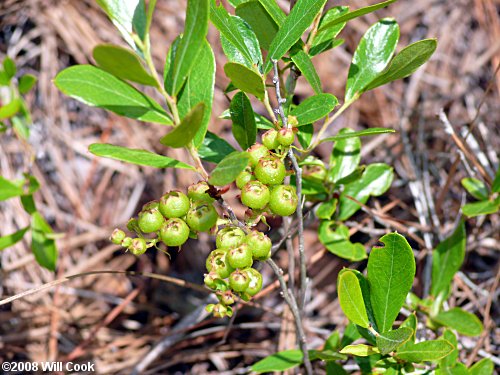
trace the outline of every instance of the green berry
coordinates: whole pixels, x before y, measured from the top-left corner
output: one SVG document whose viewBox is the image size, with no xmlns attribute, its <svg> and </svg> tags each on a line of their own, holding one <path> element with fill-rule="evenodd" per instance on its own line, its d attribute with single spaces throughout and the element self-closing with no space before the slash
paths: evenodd
<svg viewBox="0 0 500 375">
<path fill-rule="evenodd" d="M 212 251 L 211 251 L 206 260 L 206 263 L 205 263 L 207 271 L 212 271 L 213 263 L 214 265 L 214 260 L 217 256 L 222 257 L 225 262 L 225 256 L 228 250 L 216 249 Z"/>
<path fill-rule="evenodd" d="M 245 240 L 246 236 L 245 232 L 241 229 L 237 227 L 225 227 L 217 233 L 216 240 L 216 244 L 217 248 L 223 249 L 227 249 L 237 247 L 241 245 Z"/>
<path fill-rule="evenodd" d="M 219 304 L 214 305 L 212 310 L 211 312 L 213 313 L 214 317 L 221 318 L 226 317 L 224 316 L 228 315 L 228 307 L 227 307 L 224 305 L 219 303 Z"/>
<path fill-rule="evenodd" d="M 252 255 L 253 259 L 262 261 L 266 260 L 270 257 L 272 244 L 271 239 L 263 233 L 258 231 L 253 231 L 249 234 L 248 234 L 246 239 L 249 247 L 252 251 Z"/>
<path fill-rule="evenodd" d="M 250 277 L 248 276 L 246 272 L 243 272 L 239 270 L 235 270 L 237 271 L 232 272 L 229 277 L 229 284 L 232 290 L 236 292 L 246 292 L 244 291 L 248 288 L 250 281 Z"/>
<path fill-rule="evenodd" d="M 269 207 L 274 214 L 281 216 L 288 216 L 293 214 L 297 208 L 298 200 L 295 187 L 290 185 L 278 185 L 272 190 L 269 203 Z"/>
<path fill-rule="evenodd" d="M 137 223 L 141 231 L 145 233 L 150 233 L 158 231 L 162 226 L 164 222 L 164 218 L 156 206 L 154 208 L 148 205 L 148 208 L 140 212 L 138 218 Z"/>
<path fill-rule="evenodd" d="M 117 228 L 115 228 L 110 237 L 110 241 L 115 244 L 120 245 L 125 238 L 126 236 L 125 232 Z"/>
<path fill-rule="evenodd" d="M 262 135 L 262 142 L 266 148 L 270 150 L 274 150 L 277 149 L 280 144 L 277 139 L 278 133 L 276 130 L 272 129 L 267 131 Z"/>
<path fill-rule="evenodd" d="M 250 280 L 249 285 L 245 291 L 245 292 L 251 296 L 253 296 L 257 294 L 262 288 L 263 280 L 262 276 L 260 272 L 253 268 L 248 268 L 242 271 L 246 273 L 246 274 Z"/>
<path fill-rule="evenodd" d="M 122 240 L 121 245 L 126 248 L 127 248 L 131 246 L 133 239 L 130 237 L 126 237 Z"/>
<path fill-rule="evenodd" d="M 268 148 L 263 145 L 259 143 L 256 143 L 246 150 L 249 154 L 250 158 L 250 164 L 253 168 L 257 164 L 260 159 L 265 157 L 269 155 L 269 151 Z"/>
<path fill-rule="evenodd" d="M 236 179 L 236 183 L 237 187 L 241 190 L 249 181 L 255 180 L 255 178 L 253 174 L 249 171 L 245 170 L 238 175 Z"/>
<path fill-rule="evenodd" d="M 173 218 L 167 220 L 163 225 L 160 230 L 160 237 L 162 241 L 168 246 L 173 247 L 181 246 L 186 242 L 189 237 L 190 230 L 188 226 L 182 219 L 178 218 Z"/>
<path fill-rule="evenodd" d="M 292 145 L 294 141 L 295 137 L 295 135 L 292 129 L 290 128 L 284 128 L 280 129 L 277 135 L 277 140 L 279 144 L 286 147 Z"/>
<path fill-rule="evenodd" d="M 190 205 L 189 199 L 186 195 L 181 192 L 177 191 L 171 191 L 162 196 L 159 203 L 159 210 L 165 218 L 178 218 L 186 215 L 189 209 Z"/>
<path fill-rule="evenodd" d="M 147 249 L 147 245 L 145 239 L 141 238 L 134 238 L 131 243 L 131 244 L 128 248 L 129 251 L 136 256 L 141 255 L 145 253 Z"/>
<path fill-rule="evenodd" d="M 227 278 L 235 270 L 229 264 L 227 260 L 227 252 L 223 250 L 217 249 L 212 252 L 207 259 L 206 265 L 209 272 L 214 272 L 222 279 Z"/>
<path fill-rule="evenodd" d="M 188 187 L 188 190 L 187 195 L 191 200 L 196 201 L 213 202 L 216 200 L 208 194 L 209 188 L 209 187 L 208 183 L 204 181 L 201 181 Z"/>
<path fill-rule="evenodd" d="M 254 173 L 257 179 L 264 184 L 269 185 L 278 185 L 283 183 L 286 173 L 285 167 L 283 162 L 278 158 L 271 156 L 259 160 L 254 170 Z"/>
<path fill-rule="evenodd" d="M 235 300 L 235 295 L 229 290 L 226 291 L 218 294 L 219 301 L 226 306 L 234 304 Z"/>
<path fill-rule="evenodd" d="M 200 202 L 195 202 L 189 210 L 186 216 L 186 221 L 190 228 L 194 231 L 204 232 L 215 226 L 218 218 L 218 214 L 212 204 L 207 202 L 199 201 Z"/>
<path fill-rule="evenodd" d="M 238 247 L 229 250 L 227 254 L 226 258 L 229 264 L 233 268 L 244 268 L 251 267 L 253 262 L 252 257 L 252 251 L 246 243 L 244 243 Z"/>
<path fill-rule="evenodd" d="M 243 204 L 250 208 L 255 209 L 262 209 L 268 204 L 270 197 L 270 192 L 267 186 L 259 181 L 249 181 L 244 187 L 241 193 L 241 200 Z"/>
<path fill-rule="evenodd" d="M 211 289 L 215 289 L 216 287 L 216 280 L 220 278 L 219 277 L 215 272 L 210 272 L 204 275 L 204 283 L 207 287 Z"/>
</svg>

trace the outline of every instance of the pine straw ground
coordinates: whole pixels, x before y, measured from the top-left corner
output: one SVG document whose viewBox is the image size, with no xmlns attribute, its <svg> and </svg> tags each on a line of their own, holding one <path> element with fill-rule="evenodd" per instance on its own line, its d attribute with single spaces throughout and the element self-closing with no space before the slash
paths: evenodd
<svg viewBox="0 0 500 375">
<path fill-rule="evenodd" d="M 152 150 L 183 160 L 190 160 L 183 151 L 163 149 L 156 140 L 165 132 L 160 126 L 138 123 L 85 106 L 63 96 L 51 82 L 56 73 L 68 65 L 92 63 L 91 50 L 101 41 L 123 44 L 114 28 L 92 0 L 2 0 L 0 6 L 0 59 L 7 54 L 16 60 L 22 71 L 38 75 L 38 87 L 27 97 L 33 111 L 32 145 L 38 157 L 31 171 L 43 185 L 36 198 L 41 211 L 61 236 L 58 243 L 60 253 L 56 275 L 38 267 L 26 241 L 1 253 L 1 293 L 4 298 L 69 275 L 98 270 L 127 270 L 159 273 L 201 285 L 205 257 L 215 244 L 207 235 L 187 244 L 170 258 L 155 251 L 138 259 L 106 241 L 113 227 L 122 226 L 145 203 L 173 187 L 185 187 L 197 178 L 188 172 L 151 170 L 93 157 L 87 150 L 89 143 L 104 142 Z M 455 227 L 460 205 L 468 199 L 460 185 L 460 179 L 469 175 L 459 152 L 465 150 L 465 163 L 481 178 L 492 176 L 499 162 L 500 138 L 500 74 L 494 74 L 500 62 L 500 0 L 401 0 L 376 16 L 393 15 L 401 25 L 401 46 L 425 37 L 438 37 L 439 47 L 431 61 L 410 78 L 367 94 L 330 129 L 332 135 L 345 125 L 357 129 L 380 126 L 398 129 L 397 134 L 364 139 L 363 162 L 383 161 L 395 167 L 396 177 L 391 190 L 382 197 L 370 200 L 367 207 L 348 222 L 352 236 L 370 248 L 383 233 L 396 230 L 407 237 L 415 250 L 419 272 L 414 286 L 417 293 L 422 293 L 424 262 L 429 250 Z M 194 289 L 143 277 L 103 274 L 80 277 L 0 307 L 0 359 L 23 361 L 67 360 L 96 363 L 98 373 L 157 373 L 228 374 L 243 373 L 251 363 L 275 351 L 292 347 L 291 323 L 281 319 L 284 305 L 269 268 L 262 268 L 268 286 L 256 301 L 260 305 L 241 307 L 231 332 L 226 332 L 227 320 L 202 319 L 199 307 L 206 302 L 207 294 Z M 462 338 L 461 360 L 469 364 L 489 355 L 498 356 L 500 330 L 496 327 L 500 316 L 495 308 L 498 292 L 499 215 L 467 221 L 467 254 L 463 272 L 455 276 L 450 306 L 460 306 L 480 316 L 486 328 L 481 338 Z M 311 348 L 320 346 L 332 329 L 342 330 L 346 323 L 336 297 L 336 273 L 348 263 L 326 252 L 316 238 L 314 218 L 307 218 L 307 255 L 312 285 L 305 324 Z M 314 60 L 326 90 L 341 97 L 351 54 L 363 31 L 378 18 L 373 14 L 351 22 L 343 33 L 346 44 Z M 168 45 L 182 29 L 184 1 L 160 0 L 152 34 L 157 67 L 161 67 Z M 8 133 L 0 136 L 0 166 L 2 177 L 15 178 L 28 167 L 20 144 Z M 229 123 L 216 117 L 229 105 L 221 90 L 228 84 L 221 68 L 225 60 L 213 28 L 208 36 L 216 51 L 218 67 L 212 131 L 229 138 Z M 15 199 L 0 204 L 1 234 L 8 234 L 28 224 L 28 218 Z M 303 79 L 299 79 L 298 98 L 303 98 L 312 93 Z M 436 116 L 443 108 L 451 125 L 447 126 Z M 328 146 L 318 148 L 318 156 L 328 159 Z M 367 265 L 363 262 L 350 265 L 361 270 Z M 369 1 L 357 1 L 350 6 L 368 5 Z M 278 260 L 286 267 L 286 258 L 279 253 Z M 235 194 L 228 193 L 229 200 L 235 201 Z M 271 235 L 281 237 L 277 229 Z"/>
</svg>

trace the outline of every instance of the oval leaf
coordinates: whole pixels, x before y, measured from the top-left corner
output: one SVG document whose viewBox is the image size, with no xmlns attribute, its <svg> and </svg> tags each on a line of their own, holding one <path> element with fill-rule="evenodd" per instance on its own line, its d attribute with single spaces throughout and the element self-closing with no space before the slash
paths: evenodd
<svg viewBox="0 0 500 375">
<path fill-rule="evenodd" d="M 284 371 L 295 367 L 299 365 L 303 362 L 303 353 L 299 350 L 288 350 L 279 352 L 265 358 L 252 365 L 251 371 L 258 373 L 263 373 L 277 371 Z"/>
<path fill-rule="evenodd" d="M 376 342 L 381 354 L 385 355 L 393 351 L 402 345 L 410 339 L 414 332 L 411 328 L 401 327 L 396 330 L 390 331 L 383 333 L 376 337 Z"/>
<path fill-rule="evenodd" d="M 292 53 L 291 58 L 296 67 L 300 70 L 301 73 L 311 86 L 316 94 L 321 94 L 322 90 L 321 81 L 318 75 L 310 57 L 306 52 L 299 48 L 298 50 Z"/>
<path fill-rule="evenodd" d="M 88 65 L 78 65 L 66 69 L 60 72 L 56 77 L 54 81 L 56 85 L 63 93 L 88 105 L 95 106 L 106 109 L 123 116 L 144 121 L 155 122 L 165 124 L 172 124 L 171 120 L 165 111 L 151 98 L 143 94 L 127 83 L 96 67 Z"/>
<path fill-rule="evenodd" d="M 97 64 L 102 69 L 121 79 L 128 80 L 142 84 L 152 86 L 157 86 L 155 79 L 147 73 L 138 56 L 133 52 L 125 48 L 124 48 L 110 44 L 97 45 L 93 50 L 93 56 Z"/>
<path fill-rule="evenodd" d="M 242 18 L 250 25 L 263 49 L 268 50 L 271 43 L 279 28 L 277 24 L 262 4 L 257 1 L 247 1 L 237 6 L 236 11 L 236 15 Z"/>
<path fill-rule="evenodd" d="M 297 126 L 313 123 L 318 120 L 322 118 L 327 116 L 335 107 L 339 103 L 336 97 L 330 94 L 321 94 L 312 96 L 308 98 L 301 103 L 296 107 L 291 110 L 290 115 L 297 117 L 298 124 Z"/>
<path fill-rule="evenodd" d="M 25 74 L 20 78 L 18 87 L 20 94 L 24 94 L 23 95 L 27 93 L 32 89 L 35 84 L 37 80 L 37 78 L 33 75 L 29 74 Z"/>
<path fill-rule="evenodd" d="M 24 194 L 23 185 L 25 180 L 21 180 L 11 181 L 6 179 L 0 176 L 0 201 L 6 200 L 14 197 L 19 196 Z"/>
<path fill-rule="evenodd" d="M 360 326 L 365 328 L 369 328 L 369 322 L 364 302 L 360 285 L 358 279 L 354 273 L 350 271 L 346 271 L 339 274 L 337 285 L 338 285 L 338 296 L 340 305 L 344 313 L 351 321 Z"/>
<path fill-rule="evenodd" d="M 361 141 L 356 137 L 354 138 L 349 138 L 343 139 L 335 143 L 330 160 L 329 178 L 335 183 L 354 172 L 358 166 L 361 158 L 360 154 L 361 146 Z M 339 131 L 339 135 L 348 135 L 354 133 L 354 131 L 350 129 L 346 128 Z"/>
<path fill-rule="evenodd" d="M 399 350 L 396 354 L 400 359 L 410 362 L 415 362 L 434 361 L 443 358 L 449 354 L 455 349 L 452 344 L 445 340 L 431 340 L 427 341 L 420 342 L 416 344 L 406 345 L 403 349 Z"/>
<path fill-rule="evenodd" d="M 244 65 L 237 63 L 233 63 L 229 62 L 224 67 L 224 71 L 226 75 L 231 81 L 235 87 L 246 93 L 251 94 L 258 98 L 260 101 L 264 100 L 265 94 L 265 85 L 262 76 L 254 71 L 248 68 Z"/>
<path fill-rule="evenodd" d="M 380 241 L 386 246 L 373 248 L 368 261 L 368 274 L 367 276 L 370 287 L 370 295 L 371 303 L 379 331 L 384 332 L 391 330 L 393 324 L 403 305 L 407 295 L 412 286 L 415 274 L 415 261 L 412 249 L 404 237 L 396 233 L 391 233 L 382 237 Z"/>
<path fill-rule="evenodd" d="M 336 23 L 323 29 L 323 25 L 328 25 L 332 21 L 348 13 L 350 7 L 344 6 L 337 6 L 330 9 L 322 16 L 319 26 L 319 31 L 314 37 L 311 44 L 310 54 L 313 56 L 332 48 L 334 44 L 333 40 L 342 30 L 345 26 L 346 22 Z"/>
<path fill-rule="evenodd" d="M 369 28 L 362 38 L 355 52 L 350 66 L 346 88 L 345 101 L 349 102 L 356 99 L 358 95 L 362 93 L 364 88 L 370 83 L 385 69 L 391 58 L 396 48 L 399 37 L 399 27 L 394 19 L 382 19 Z"/>
<path fill-rule="evenodd" d="M 221 43 L 224 53 L 229 61 L 239 63 L 245 65 L 250 69 L 257 70 L 257 67 L 263 65 L 259 42 L 254 32 L 244 20 L 236 16 L 230 16 L 233 24 L 236 29 L 237 34 L 241 36 L 251 57 L 251 61 L 228 39 L 221 33 Z"/>
<path fill-rule="evenodd" d="M 466 204 L 462 208 L 463 213 L 468 217 L 473 217 L 490 214 L 494 214 L 500 210 L 500 199 L 498 198 L 495 200 L 488 200 L 471 203 Z"/>
<path fill-rule="evenodd" d="M 395 133 L 395 129 L 379 128 L 370 128 L 365 130 L 348 132 L 342 134 L 338 134 L 334 136 L 323 139 L 321 142 L 339 141 L 340 140 L 351 138 L 355 137 L 370 136 L 381 134 L 391 133 Z"/>
<path fill-rule="evenodd" d="M 34 212 L 32 215 L 31 227 L 32 231 L 32 243 L 31 245 L 33 253 L 38 264 L 50 271 L 55 271 L 58 254 L 57 248 L 55 242 L 49 235 L 54 232 L 50 226 L 38 212 Z"/>
<path fill-rule="evenodd" d="M 178 148 L 186 146 L 191 142 L 201 126 L 205 110 L 205 103 L 198 103 L 182 120 L 180 124 L 169 133 L 160 139 L 160 143 L 169 147 Z"/>
<path fill-rule="evenodd" d="M 223 186 L 229 184 L 234 181 L 239 174 L 248 166 L 249 162 L 249 156 L 247 152 L 236 152 L 229 155 L 220 162 L 217 166 L 212 172 L 210 177 L 208 181 L 211 185 L 218 186 Z"/>
<path fill-rule="evenodd" d="M 366 250 L 361 244 L 357 243 L 354 244 L 349 241 L 349 231 L 347 227 L 341 224 L 337 226 L 334 221 L 321 221 L 318 231 L 319 240 L 330 252 L 340 257 L 353 261 L 358 261 L 366 258 Z"/>
<path fill-rule="evenodd" d="M 236 151 L 230 144 L 223 139 L 214 134 L 208 131 L 205 137 L 201 146 L 198 150 L 198 153 L 201 159 L 209 162 L 218 163 L 222 160 L 228 155 L 235 151 Z"/>
<path fill-rule="evenodd" d="M 242 92 L 237 92 L 231 101 L 230 108 L 230 113 L 233 124 L 232 128 L 232 132 L 239 145 L 245 150 L 254 144 L 256 140 L 257 130 L 254 113 L 249 98 Z"/>
<path fill-rule="evenodd" d="M 489 193 L 487 188 L 485 184 L 481 181 L 475 178 L 463 178 L 461 181 L 462 186 L 475 198 L 479 200 L 487 200 L 489 196 Z"/>
<path fill-rule="evenodd" d="M 476 363 L 472 366 L 469 369 L 469 375 L 492 375 L 494 372 L 494 365 L 491 359 L 487 358 L 483 358 L 483 359 Z"/>
<path fill-rule="evenodd" d="M 371 355 L 380 353 L 379 348 L 364 344 L 358 344 L 356 345 L 349 345 L 345 346 L 341 351 L 340 349 L 340 353 L 344 354 L 348 354 L 361 357 L 366 357 Z"/>
<path fill-rule="evenodd" d="M 470 336 L 479 336 L 483 330 L 483 326 L 481 322 L 476 315 L 470 313 L 458 307 L 456 307 L 446 311 L 440 312 L 438 315 L 432 318 L 434 321 L 441 325 L 449 327 L 455 330 L 463 335 Z"/>
<path fill-rule="evenodd" d="M 0 237 L 0 251 L 12 246 L 21 240 L 22 240 L 25 234 L 30 228 L 29 226 L 8 235 Z"/>
<path fill-rule="evenodd" d="M 158 168 L 178 168 L 196 170 L 193 166 L 186 164 L 174 159 L 145 150 L 139 149 L 134 149 L 108 144 L 93 144 L 89 146 L 89 151 L 94 155 L 144 166 L 148 166 Z"/>
</svg>

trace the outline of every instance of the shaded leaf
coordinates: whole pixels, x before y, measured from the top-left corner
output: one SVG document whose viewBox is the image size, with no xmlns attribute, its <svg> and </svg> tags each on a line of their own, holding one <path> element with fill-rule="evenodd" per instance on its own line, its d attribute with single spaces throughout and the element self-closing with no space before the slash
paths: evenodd
<svg viewBox="0 0 500 375">
<path fill-rule="evenodd" d="M 297 117 L 298 126 L 312 123 L 327 116 L 335 107 L 339 103 L 336 97 L 330 94 L 324 93 L 326 94 L 320 94 L 309 97 L 302 102 L 296 107 L 290 111 L 290 115 Z"/>
<path fill-rule="evenodd" d="M 404 237 L 396 233 L 391 233 L 383 236 L 379 241 L 386 246 L 373 248 L 368 261 L 368 280 L 370 287 L 370 293 L 371 303 L 379 331 L 386 332 L 390 330 L 405 301 L 406 297 L 412 286 L 415 274 L 415 261 L 412 249 Z"/>
<path fill-rule="evenodd" d="M 18 87 L 20 94 L 24 95 L 30 91 L 36 83 L 37 79 L 34 75 L 30 74 L 26 74 L 20 77 Z"/>
<path fill-rule="evenodd" d="M 56 85 L 63 93 L 88 105 L 100 107 L 111 111 L 120 115 L 140 120 L 160 123 L 168 125 L 172 123 L 170 118 L 160 105 L 151 98 L 143 94 L 127 83 L 96 67 L 88 65 L 78 65 L 66 69 L 60 72 L 56 77 L 54 81 Z"/>
<path fill-rule="evenodd" d="M 387 66 L 396 48 L 399 37 L 399 26 L 395 20 L 387 18 L 379 21 L 370 27 L 361 39 L 353 56 L 349 70 L 346 88 L 345 101 L 349 102 L 355 99 L 358 95 L 362 93 L 364 88 L 376 78 Z"/>
<path fill-rule="evenodd" d="M 334 213 L 337 206 L 338 199 L 331 199 L 329 200 L 321 203 L 318 207 L 316 211 L 316 215 L 319 219 L 326 220 L 330 220 Z"/>
<path fill-rule="evenodd" d="M 213 133 L 207 132 L 202 144 L 198 150 L 198 153 L 201 159 L 207 161 L 215 163 L 219 163 L 222 159 L 236 150 L 227 142 Z"/>
<path fill-rule="evenodd" d="M 255 96 L 260 100 L 264 100 L 265 94 L 265 85 L 262 76 L 254 71 L 250 69 L 245 66 L 238 63 L 227 63 L 224 67 L 224 71 L 226 75 L 231 81 L 235 87 L 246 93 L 251 94 Z"/>
<path fill-rule="evenodd" d="M 30 228 L 29 226 L 28 226 L 13 233 L 5 236 L 0 237 L 0 251 L 12 246 L 21 240 L 22 240 L 25 234 Z"/>
<path fill-rule="evenodd" d="M 453 373 L 453 367 L 456 365 L 459 354 L 458 349 L 458 342 L 457 338 L 453 332 L 449 329 L 445 329 L 441 338 L 447 341 L 456 348 L 448 355 L 440 360 L 439 367 L 445 371 L 443 372 L 449 372 Z"/>
<path fill-rule="evenodd" d="M 330 159 L 330 168 L 328 175 L 332 182 L 336 182 L 352 173 L 358 166 L 361 158 L 360 154 L 361 146 L 361 141 L 357 138 L 347 138 L 342 140 L 337 141 L 334 145 Z M 354 132 L 354 131 L 348 128 L 339 130 L 339 135 L 350 134 Z"/>
<path fill-rule="evenodd" d="M 382 333 L 376 337 L 376 342 L 381 354 L 385 355 L 395 350 L 409 340 L 414 332 L 411 328 L 403 327 L 398 328 L 398 329 Z"/>
<path fill-rule="evenodd" d="M 356 356 L 365 357 L 375 354 L 379 354 L 379 348 L 364 344 L 357 344 L 355 345 L 349 345 L 345 346 L 341 351 L 340 349 L 340 353 L 344 354 L 348 354 Z"/>
<path fill-rule="evenodd" d="M 208 181 L 211 185 L 218 186 L 223 186 L 232 183 L 241 172 L 248 166 L 249 162 L 249 154 L 246 152 L 234 152 L 223 159 L 216 167 L 212 172 L 210 177 Z"/>
<path fill-rule="evenodd" d="M 195 170 L 195 168 L 172 158 L 140 149 L 132 149 L 124 147 L 107 144 L 93 144 L 89 146 L 89 151 L 94 155 L 122 161 L 134 164 L 159 168 L 178 168 Z"/>
<path fill-rule="evenodd" d="M 351 271 L 346 270 L 346 271 L 340 273 L 339 275 L 337 284 L 338 288 L 338 296 L 340 305 L 345 315 L 353 322 L 361 327 L 368 328 L 370 323 L 369 322 L 359 282 L 355 274 Z"/>
<path fill-rule="evenodd" d="M 415 313 L 412 313 L 404 320 L 400 326 L 401 327 L 405 327 L 409 328 L 413 330 L 412 336 L 410 338 L 410 342 L 414 342 L 416 338 L 417 322 L 417 318 Z"/>
<path fill-rule="evenodd" d="M 229 61 L 239 63 L 246 66 L 251 69 L 257 71 L 259 66 L 262 66 L 263 62 L 259 42 L 254 32 L 242 18 L 235 16 L 230 16 L 234 27 L 235 27 L 238 33 L 243 39 L 251 58 L 250 60 L 228 39 L 221 33 L 221 43 L 224 53 Z"/>
<path fill-rule="evenodd" d="M 415 344 L 407 345 L 401 350 L 397 351 L 396 356 L 403 360 L 410 362 L 415 362 L 417 363 L 427 361 L 433 361 L 438 360 L 446 356 L 454 350 L 454 346 L 446 340 L 430 340 L 424 341 Z"/>
<path fill-rule="evenodd" d="M 493 192 L 497 193 L 500 192 L 500 166 L 497 170 L 495 178 L 492 185 L 492 192 Z"/>
<path fill-rule="evenodd" d="M 357 131 L 347 132 L 323 139 L 321 142 L 339 141 L 340 140 L 356 137 L 369 136 L 388 133 L 395 133 L 395 129 L 379 128 L 370 128 L 365 130 Z"/>
<path fill-rule="evenodd" d="M 100 68 L 117 77 L 124 80 L 128 80 L 142 84 L 152 86 L 157 86 L 155 79 L 150 75 L 146 71 L 137 55 L 128 49 L 118 46 L 110 44 L 97 45 L 93 50 L 93 57 Z"/>
<path fill-rule="evenodd" d="M 55 271 L 58 254 L 57 248 L 54 239 L 50 238 L 50 234 L 53 232 L 50 226 L 38 212 L 34 212 L 32 215 L 31 227 L 32 231 L 32 243 L 31 245 L 33 253 L 38 264 L 50 271 Z"/>
<path fill-rule="evenodd" d="M 342 30 L 345 26 L 346 22 L 337 23 L 327 27 L 323 29 L 323 26 L 335 20 L 349 11 L 349 7 L 345 6 L 337 6 L 332 8 L 325 12 L 321 19 L 318 30 L 322 30 L 317 32 L 312 41 L 310 50 L 309 52 L 312 57 L 331 48 L 335 45 L 334 40 L 336 37 Z"/>
<path fill-rule="evenodd" d="M 183 147 L 189 144 L 197 133 L 201 126 L 205 111 L 205 103 L 197 103 L 191 110 L 181 121 L 181 123 L 165 136 L 160 139 L 160 143 L 167 146 L 175 148 Z"/>
<path fill-rule="evenodd" d="M 231 101 L 230 108 L 231 119 L 233 123 L 232 130 L 234 137 L 242 148 L 245 150 L 254 144 L 256 140 L 257 130 L 254 114 L 249 98 L 242 92 L 238 92 Z"/>
<path fill-rule="evenodd" d="M 280 28 L 284 23 L 286 19 L 286 15 L 280 7 L 275 0 L 259 0 L 259 1 Z"/>
<path fill-rule="evenodd" d="M 312 140 L 314 132 L 314 128 L 312 124 L 307 124 L 298 128 L 298 132 L 296 134 L 298 140 L 300 144 L 303 148 L 308 148 Z"/>
<path fill-rule="evenodd" d="M 432 318 L 437 323 L 451 328 L 463 335 L 470 336 L 479 336 L 483 330 L 483 326 L 481 322 L 476 315 L 470 313 L 458 307 L 456 307 L 446 311 L 441 312 L 437 315 Z"/>
<path fill-rule="evenodd" d="M 277 24 L 262 4 L 257 0 L 249 1 L 243 3 L 236 8 L 236 15 L 242 18 L 250 25 L 263 49 L 268 50 L 271 43 L 279 28 Z"/>
<path fill-rule="evenodd" d="M 322 90 L 321 81 L 311 60 L 308 54 L 303 50 L 299 48 L 298 50 L 293 52 L 291 58 L 296 67 L 298 68 L 304 77 L 309 83 L 313 89 L 316 94 L 321 94 Z"/>
</svg>

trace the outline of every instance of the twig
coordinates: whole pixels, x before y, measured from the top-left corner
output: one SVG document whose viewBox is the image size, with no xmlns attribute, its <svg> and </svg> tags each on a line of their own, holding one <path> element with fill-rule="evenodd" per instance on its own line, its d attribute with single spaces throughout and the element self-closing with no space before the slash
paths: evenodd
<svg viewBox="0 0 500 375">
<path fill-rule="evenodd" d="M 278 279 L 282 292 L 282 294 L 294 317 L 296 330 L 298 335 L 299 343 L 300 348 L 303 354 L 303 360 L 306 372 L 306 374 L 311 375 L 313 374 L 313 369 L 309 357 L 307 346 L 307 342 L 302 323 L 301 315 L 295 299 L 286 286 L 286 282 L 283 276 L 283 271 L 270 257 L 266 262 L 272 268 Z"/>
<path fill-rule="evenodd" d="M 280 116 L 282 121 L 282 125 L 284 128 L 288 128 L 288 125 L 286 116 L 285 116 L 282 104 L 283 104 L 287 101 L 281 97 L 280 84 L 279 74 L 277 60 L 272 60 L 274 71 L 273 84 L 275 85 L 277 101 L 278 103 L 278 108 L 276 111 Z"/>
</svg>

